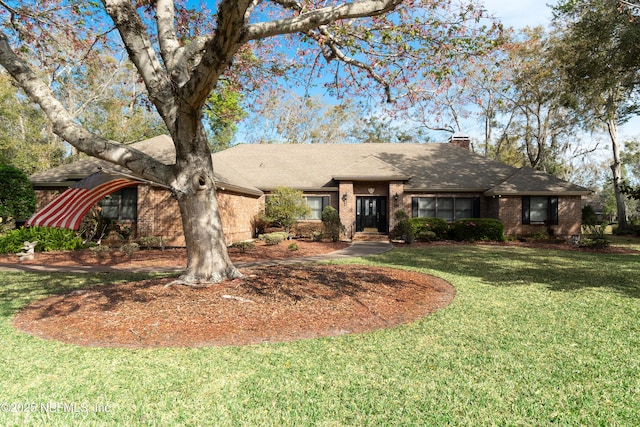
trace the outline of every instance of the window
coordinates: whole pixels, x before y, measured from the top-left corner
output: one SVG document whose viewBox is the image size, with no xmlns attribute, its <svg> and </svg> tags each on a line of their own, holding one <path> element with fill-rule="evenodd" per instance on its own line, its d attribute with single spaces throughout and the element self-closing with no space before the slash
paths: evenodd
<svg viewBox="0 0 640 427">
<path fill-rule="evenodd" d="M 417 201 L 417 212 L 414 212 L 413 215 L 415 217 L 436 217 L 436 198 L 435 197 L 431 198 L 414 198 L 413 201 Z"/>
<path fill-rule="evenodd" d="M 111 194 L 103 199 L 100 203 L 102 209 L 101 216 L 106 219 L 113 220 L 128 220 L 135 221 L 137 218 L 137 201 L 138 197 L 137 192 L 137 187 L 128 187 Z"/>
<path fill-rule="evenodd" d="M 522 224 L 537 224 L 558 225 L 558 197 L 554 196 L 523 196 L 522 201 Z"/>
<path fill-rule="evenodd" d="M 414 197 L 412 200 L 412 217 L 435 217 L 443 219 L 450 222 L 465 218 L 476 218 L 480 216 L 480 197 Z"/>
<path fill-rule="evenodd" d="M 311 213 L 304 219 L 308 219 L 321 220 L 322 218 L 322 213 L 325 207 L 329 205 L 329 196 L 310 196 L 305 198 L 307 205 L 311 208 Z"/>
</svg>

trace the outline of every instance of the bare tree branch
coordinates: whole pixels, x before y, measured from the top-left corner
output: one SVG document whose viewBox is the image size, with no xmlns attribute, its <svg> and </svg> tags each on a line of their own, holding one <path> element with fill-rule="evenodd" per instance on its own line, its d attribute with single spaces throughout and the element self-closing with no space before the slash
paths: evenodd
<svg viewBox="0 0 640 427">
<path fill-rule="evenodd" d="M 163 69 L 157 57 L 140 17 L 129 0 L 102 0 L 106 10 L 113 20 L 129 53 L 131 59 L 144 81 L 151 100 L 166 123 L 172 123 L 175 112 L 173 100 L 174 100 L 172 86 L 169 77 Z"/>
<path fill-rule="evenodd" d="M 393 102 L 393 98 L 391 94 L 391 89 L 390 82 L 384 79 L 380 74 L 376 73 L 375 68 L 371 65 L 355 59 L 346 55 L 339 46 L 337 41 L 329 31 L 325 25 L 318 28 L 320 34 L 326 37 L 325 42 L 328 47 L 334 56 L 346 64 L 351 65 L 364 70 L 372 78 L 381 85 L 383 86 L 385 93 L 387 102 Z M 317 40 L 316 35 L 308 31 L 307 35 Z M 330 56 L 328 60 L 332 59 Z"/>
<path fill-rule="evenodd" d="M 49 87 L 41 81 L 23 60 L 18 57 L 9 45 L 8 38 L 4 32 L 0 32 L 0 62 L 25 91 L 30 98 L 39 105 L 53 124 L 54 133 L 80 150 L 94 157 L 127 167 L 135 173 L 147 179 L 160 183 L 169 183 L 173 172 L 170 168 L 147 155 L 130 147 L 100 137 L 91 133 L 81 126 L 77 124 L 73 117 L 57 99 Z"/>
<path fill-rule="evenodd" d="M 253 1 L 247 0 L 223 0 L 219 5 L 218 10 L 217 29 L 213 37 L 205 45 L 205 50 L 199 63 L 192 72 L 189 80 L 182 88 L 185 102 L 193 109 L 198 110 L 203 106 L 212 88 L 216 85 L 219 78 L 230 64 L 237 51 L 248 40 L 243 35 L 248 17 L 247 11 L 255 6 Z"/>
<path fill-rule="evenodd" d="M 157 0 L 156 5 L 156 17 L 158 33 L 158 37 L 160 46 L 160 53 L 170 73 L 175 68 L 174 55 L 180 46 L 177 39 L 175 24 L 175 5 L 173 0 Z"/>
<path fill-rule="evenodd" d="M 339 20 L 359 18 L 379 15 L 388 12 L 401 4 L 402 0 L 364 0 L 361 1 L 334 6 L 325 7 L 288 18 L 266 22 L 257 23 L 248 26 L 245 35 L 246 40 L 256 40 L 278 35 L 297 33 L 302 33 Z"/>
</svg>

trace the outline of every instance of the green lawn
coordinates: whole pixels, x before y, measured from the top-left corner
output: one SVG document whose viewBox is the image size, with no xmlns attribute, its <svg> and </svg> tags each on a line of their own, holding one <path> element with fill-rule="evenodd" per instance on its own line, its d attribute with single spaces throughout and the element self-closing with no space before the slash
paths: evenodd
<svg viewBox="0 0 640 427">
<path fill-rule="evenodd" d="M 640 237 L 632 235 L 623 236 L 613 235 L 607 235 L 607 237 L 611 242 L 612 245 L 624 247 L 640 251 Z"/>
<path fill-rule="evenodd" d="M 45 295 L 132 276 L 4 273 L 0 277 L 0 425 L 150 425 L 261 425 L 289 426 L 396 425 L 636 425 L 640 417 L 640 255 L 614 255 L 486 246 L 432 246 L 423 248 L 397 249 L 361 262 L 376 265 L 415 269 L 446 278 L 458 291 L 452 305 L 414 324 L 366 334 L 271 345 L 219 348 L 138 350 L 85 348 L 37 339 L 12 330 L 9 318 L 26 303 Z M 23 409 L 35 412 L 10 412 Z"/>
</svg>

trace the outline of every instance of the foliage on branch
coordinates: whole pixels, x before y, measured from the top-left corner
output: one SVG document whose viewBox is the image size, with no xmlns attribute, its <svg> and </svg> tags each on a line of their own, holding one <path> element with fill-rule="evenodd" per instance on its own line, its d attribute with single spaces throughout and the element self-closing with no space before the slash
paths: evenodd
<svg viewBox="0 0 640 427">
<path fill-rule="evenodd" d="M 454 68 L 500 42 L 501 26 L 486 17 L 485 9 L 474 0 L 360 0 L 356 2 L 304 0 L 218 0 L 195 6 L 185 0 L 160 0 L 136 2 L 129 0 L 76 1 L 58 0 L 0 0 L 0 63 L 51 121 L 53 132 L 80 152 L 124 167 L 140 177 L 170 187 L 180 206 L 188 254 L 188 265 L 181 279 L 188 283 L 218 281 L 239 275 L 228 257 L 215 195 L 215 176 L 203 113 L 214 92 L 229 100 L 222 92 L 226 87 L 243 94 L 242 107 L 256 105 L 254 96 L 280 86 L 311 86 L 314 81 L 338 97 L 349 95 L 363 96 L 375 103 L 390 101 L 396 111 L 412 107 L 446 79 Z M 154 111 L 175 143 L 175 164 L 166 164 L 119 141 L 100 128 L 92 128 L 78 119 L 78 109 L 96 100 L 90 97 L 64 97 L 75 92 L 61 88 L 78 81 L 104 78 L 107 68 L 91 68 L 86 65 L 110 55 L 119 59 L 124 52 L 137 73 L 135 82 L 143 85 L 140 104 Z M 120 84 L 112 79 L 103 88 Z"/>
</svg>

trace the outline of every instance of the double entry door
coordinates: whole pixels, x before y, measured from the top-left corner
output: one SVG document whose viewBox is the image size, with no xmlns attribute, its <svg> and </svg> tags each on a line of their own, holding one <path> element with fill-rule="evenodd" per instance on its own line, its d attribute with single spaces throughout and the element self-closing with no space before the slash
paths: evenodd
<svg viewBox="0 0 640 427">
<path fill-rule="evenodd" d="M 356 231 L 359 232 L 365 231 L 376 232 L 387 232 L 387 201 L 386 197 L 372 196 L 358 196 L 356 199 Z"/>
</svg>

